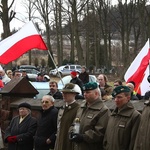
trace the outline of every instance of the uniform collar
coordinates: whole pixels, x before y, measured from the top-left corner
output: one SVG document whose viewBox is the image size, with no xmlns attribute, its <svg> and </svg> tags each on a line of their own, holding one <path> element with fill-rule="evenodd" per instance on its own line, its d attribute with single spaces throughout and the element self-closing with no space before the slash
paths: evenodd
<svg viewBox="0 0 150 150">
<path fill-rule="evenodd" d="M 87 108 L 87 107 L 91 109 L 95 109 L 99 110 L 103 107 L 103 103 L 101 99 L 99 97 L 94 103 L 89 106 L 87 104 L 86 100 L 83 100 L 85 101 L 81 104 L 81 108 Z M 100 104 L 102 105 L 99 105 Z"/>
<path fill-rule="evenodd" d="M 119 111 L 118 108 L 114 108 L 116 109 L 112 112 L 112 116 L 119 115 L 123 116 L 130 117 L 135 109 L 134 108 L 132 103 L 131 102 L 127 102 L 129 103 L 126 103 Z"/>
</svg>

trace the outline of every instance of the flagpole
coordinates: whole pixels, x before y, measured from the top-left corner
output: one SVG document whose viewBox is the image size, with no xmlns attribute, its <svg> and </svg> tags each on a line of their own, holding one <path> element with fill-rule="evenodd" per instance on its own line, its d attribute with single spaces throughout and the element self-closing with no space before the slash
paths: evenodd
<svg viewBox="0 0 150 150">
<path fill-rule="evenodd" d="M 58 70 L 58 67 L 57 67 L 55 62 L 49 50 L 48 49 L 48 53 L 56 69 L 58 73 L 58 75 L 64 87 L 64 83 L 63 83 L 61 75 Z M 38 29 L 37 28 L 37 27 L 32 20 L 31 21 L 39 34 L 40 34 Z"/>
<path fill-rule="evenodd" d="M 64 87 L 64 83 L 63 83 L 61 75 L 58 70 L 58 67 L 57 67 L 55 62 L 49 50 L 48 49 L 48 53 L 54 65 L 56 70 L 57 70 L 58 75 Z"/>
</svg>

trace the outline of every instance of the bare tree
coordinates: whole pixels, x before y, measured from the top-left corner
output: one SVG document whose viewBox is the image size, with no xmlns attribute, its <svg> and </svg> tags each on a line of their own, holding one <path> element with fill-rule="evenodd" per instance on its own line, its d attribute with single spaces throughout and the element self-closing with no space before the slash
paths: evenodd
<svg viewBox="0 0 150 150">
<path fill-rule="evenodd" d="M 12 5 L 13 5 L 15 0 L 12 0 L 12 1 L 8 7 L 8 0 L 1 0 L 0 11 L 0 18 L 2 22 L 3 27 L 3 31 L 4 31 L 2 35 L 3 40 L 4 39 L 11 35 L 10 28 L 10 23 L 15 16 L 16 13 L 12 10 L 11 11 Z M 12 68 L 12 63 L 10 63 L 5 67 L 8 68 Z"/>
<path fill-rule="evenodd" d="M 1 0 L 0 11 L 0 18 L 2 21 L 4 33 L 3 31 L 3 37 L 2 35 L 3 39 L 11 35 L 10 28 L 10 23 L 15 16 L 16 13 L 12 10 L 11 11 L 12 5 L 13 5 L 15 0 L 12 0 L 11 4 L 8 6 L 8 0 Z"/>
<path fill-rule="evenodd" d="M 37 12 L 38 11 L 40 15 L 40 17 L 38 17 L 44 25 L 46 30 L 45 34 L 46 33 L 47 44 L 50 54 L 52 57 L 53 59 L 53 54 L 51 46 L 50 37 L 51 37 L 50 35 L 50 31 L 51 21 L 50 21 L 52 10 L 53 12 L 52 2 L 49 0 L 32 0 L 32 2 L 36 8 Z M 49 66 L 54 67 L 54 64 L 52 59 L 51 58 L 50 56 L 49 59 Z"/>
<path fill-rule="evenodd" d="M 62 27 L 62 0 L 54 0 L 56 1 L 52 1 L 53 5 L 54 15 L 56 28 L 56 32 L 57 46 L 57 51 L 58 65 L 60 66 L 62 64 L 63 60 L 63 42 Z"/>
<path fill-rule="evenodd" d="M 34 3 L 35 2 L 31 3 L 31 0 L 23 0 L 22 3 L 22 4 L 26 10 L 27 17 L 29 21 L 33 19 L 34 17 L 35 19 L 34 15 L 36 11 L 35 6 L 34 8 Z M 29 56 L 29 63 L 31 66 L 31 61 L 32 61 L 31 57 L 31 53 L 33 52 L 30 51 L 28 52 Z"/>
<path fill-rule="evenodd" d="M 79 64 L 85 64 L 85 61 L 83 55 L 83 50 L 80 38 L 79 25 L 79 21 L 81 17 L 83 20 L 83 11 L 85 6 L 88 2 L 88 0 L 67 0 L 67 1 L 65 0 L 65 4 L 69 7 L 67 7 L 68 9 L 68 13 L 71 14 L 71 30 L 74 35 L 72 35 L 72 40 L 74 40 L 77 52 L 77 55 Z"/>
</svg>

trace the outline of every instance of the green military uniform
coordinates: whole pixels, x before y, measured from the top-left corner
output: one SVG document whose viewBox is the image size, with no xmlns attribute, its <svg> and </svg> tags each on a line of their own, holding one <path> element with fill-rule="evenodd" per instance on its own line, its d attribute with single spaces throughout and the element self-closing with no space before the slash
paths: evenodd
<svg viewBox="0 0 150 150">
<path fill-rule="evenodd" d="M 83 138 L 84 139 L 80 142 L 74 142 L 74 150 L 103 150 L 103 140 L 105 132 L 107 125 L 110 112 L 106 105 L 104 104 L 100 98 L 99 96 L 98 98 L 94 100 L 94 101 L 91 105 L 87 105 L 87 102 L 85 101 L 81 104 L 79 110 L 78 109 L 76 118 L 79 118 L 80 122 L 80 129 L 79 133 Z M 98 88 L 97 83 L 90 83 L 90 82 L 86 84 L 85 85 L 83 88 L 85 90 L 92 90 Z"/>
<path fill-rule="evenodd" d="M 73 122 L 73 121 L 75 118 L 78 107 L 79 109 L 79 104 L 76 102 L 72 103 L 74 104 L 68 105 L 67 107 L 63 106 L 65 107 L 60 108 L 58 116 L 58 128 L 56 141 L 54 150 L 71 150 L 73 146 L 71 141 L 69 139 L 69 129 Z"/>
<path fill-rule="evenodd" d="M 57 131 L 56 141 L 54 150 L 71 150 L 73 146 L 73 144 L 69 139 L 69 129 L 72 124 L 74 119 L 75 119 L 76 114 L 79 107 L 79 105 L 75 100 L 70 103 L 72 104 L 67 104 L 61 108 L 60 109 L 58 114 Z M 66 84 L 62 91 L 62 92 L 71 93 L 78 93 L 76 88 L 75 84 L 69 83 L 67 84 Z"/>
<path fill-rule="evenodd" d="M 141 116 L 141 120 L 137 134 L 136 140 L 134 148 L 134 150 L 150 150 L 150 101 L 149 101 L 144 108 Z"/>
<path fill-rule="evenodd" d="M 108 124 L 105 135 L 104 142 L 104 149 L 107 150 L 133 150 L 134 145 L 136 136 L 140 121 L 140 114 L 133 106 L 131 102 L 127 102 L 127 103 L 123 105 L 119 110 L 116 106 L 116 108 L 112 113 L 109 119 Z M 128 87 L 124 86 L 119 86 L 115 88 L 112 94 L 113 97 L 121 93 L 128 92 L 130 92 L 130 90 Z"/>
</svg>

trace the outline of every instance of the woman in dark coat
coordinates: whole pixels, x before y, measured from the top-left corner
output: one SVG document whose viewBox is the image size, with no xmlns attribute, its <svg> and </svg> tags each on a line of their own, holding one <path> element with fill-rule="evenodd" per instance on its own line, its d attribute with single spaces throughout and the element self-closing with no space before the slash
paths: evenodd
<svg viewBox="0 0 150 150">
<path fill-rule="evenodd" d="M 30 113 L 31 113 L 31 106 L 27 103 L 21 103 L 18 108 L 19 108 L 19 116 L 14 117 L 11 121 L 9 126 L 7 128 L 5 132 L 5 136 L 4 139 L 7 144 L 8 142 L 8 150 L 33 150 L 33 137 L 36 131 L 37 126 L 37 122 L 35 118 L 32 117 Z"/>
</svg>

